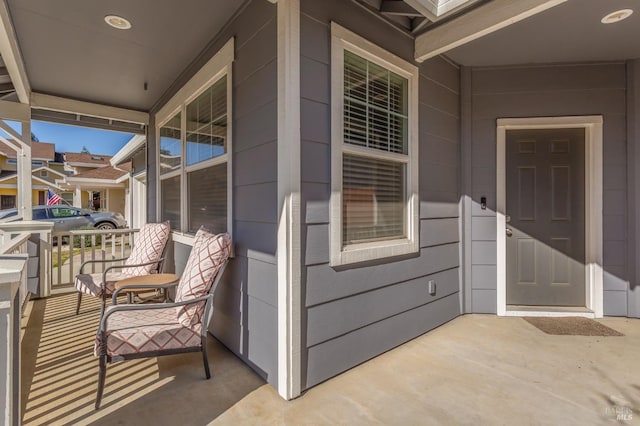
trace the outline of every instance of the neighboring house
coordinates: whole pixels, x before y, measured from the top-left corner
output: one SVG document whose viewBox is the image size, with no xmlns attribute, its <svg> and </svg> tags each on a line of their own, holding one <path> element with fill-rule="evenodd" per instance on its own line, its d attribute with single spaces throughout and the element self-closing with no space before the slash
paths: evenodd
<svg viewBox="0 0 640 426">
<path fill-rule="evenodd" d="M 56 181 L 66 190 L 73 194 L 72 205 L 93 210 L 118 212 L 126 216 L 127 206 L 125 205 L 130 165 L 124 165 L 116 169 L 110 164 L 111 156 L 97 154 L 65 152 L 63 156 L 64 160 L 64 169 L 67 174 L 64 178 Z"/>
<path fill-rule="evenodd" d="M 232 234 L 235 253 L 216 295 L 212 333 L 288 399 L 346 370 L 410 340 L 462 314 L 623 316 L 640 317 L 640 12 L 613 26 L 600 23 L 604 15 L 635 3 L 624 0 L 524 1 L 404 0 L 267 0 L 199 2 L 197 9 L 170 2 L 177 9 L 165 19 L 154 12 L 155 2 L 135 2 L 149 16 L 122 6 L 139 20 L 135 41 L 79 26 L 60 26 L 66 11 L 35 0 L 42 10 L 10 0 L 16 34 L 29 65 L 32 97 L 23 97 L 39 118 L 86 122 L 106 128 L 131 125 L 147 135 L 146 168 L 148 221 L 170 221 L 173 233 L 171 269 L 182 274 L 198 227 Z M 108 13 L 100 2 L 93 2 L 77 16 L 90 20 Z M 46 49 L 54 49 L 66 58 L 52 69 Z M 171 43 L 165 28 L 170 25 L 182 43 Z M 85 56 L 97 44 L 105 54 Z M 137 72 L 122 73 L 122 62 Z M 109 182 L 130 179 L 113 174 Z"/>
<path fill-rule="evenodd" d="M 77 174 L 66 176 L 59 182 L 62 187 L 74 193 L 73 206 L 102 211 L 118 212 L 124 215 L 126 211 L 125 200 L 125 196 L 128 186 L 128 179 L 131 165 L 128 163 L 119 166 L 119 168 L 107 165 L 96 168 L 91 168 L 87 167 Z"/>
<path fill-rule="evenodd" d="M 42 205 L 46 204 L 46 193 L 50 189 L 58 194 L 61 190 L 60 186 L 56 184 L 55 179 L 65 176 L 60 170 L 62 165 L 56 161 L 55 145 L 51 143 L 36 142 L 32 142 L 32 201 L 33 205 Z M 17 198 L 17 161 L 16 150 L 11 146 L 4 142 L 0 141 L 0 209 L 16 208 Z"/>
</svg>

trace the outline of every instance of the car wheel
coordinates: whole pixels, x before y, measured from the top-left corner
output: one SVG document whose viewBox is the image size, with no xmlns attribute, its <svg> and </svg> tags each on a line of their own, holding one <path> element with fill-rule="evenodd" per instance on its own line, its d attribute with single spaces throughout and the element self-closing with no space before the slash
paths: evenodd
<svg viewBox="0 0 640 426">
<path fill-rule="evenodd" d="M 116 227 L 115 225 L 109 222 L 103 222 L 96 225 L 96 228 L 102 230 L 115 229 Z"/>
</svg>

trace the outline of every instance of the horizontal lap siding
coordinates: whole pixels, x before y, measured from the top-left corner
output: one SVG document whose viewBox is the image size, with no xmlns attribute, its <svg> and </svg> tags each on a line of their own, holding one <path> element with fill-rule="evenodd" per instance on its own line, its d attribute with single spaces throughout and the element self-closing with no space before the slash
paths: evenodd
<svg viewBox="0 0 640 426">
<path fill-rule="evenodd" d="M 420 185 L 420 252 L 415 256 L 377 261 L 363 266 L 334 269 L 329 266 L 329 208 L 331 175 L 330 70 L 330 21 L 335 22 L 407 60 L 412 60 L 413 40 L 381 22 L 354 3 L 334 0 L 322 2 L 303 0 L 301 22 L 301 133 L 302 189 L 303 302 L 305 307 L 303 327 L 303 388 L 308 388 L 381 353 L 407 341 L 459 315 L 459 235 L 458 202 L 459 70 L 441 58 L 435 58 L 420 67 L 419 93 Z M 436 282 L 437 291 L 435 295 L 428 294 L 428 283 L 431 279 Z"/>
<path fill-rule="evenodd" d="M 627 264 L 626 145 L 626 89 L 625 64 L 594 64 L 588 65 L 545 66 L 472 70 L 471 165 L 472 182 L 470 190 L 472 199 L 471 244 L 472 311 L 479 313 L 496 313 L 496 307 L 496 225 L 495 221 L 496 183 L 495 177 L 496 157 L 496 118 L 517 117 L 591 115 L 603 115 L 604 125 L 603 163 L 604 207 L 604 315 L 626 315 L 626 292 L 628 288 Z M 480 199 L 487 196 L 487 210 L 480 209 Z"/>
<path fill-rule="evenodd" d="M 211 330 L 216 337 L 251 366 L 273 386 L 277 386 L 277 274 L 276 260 L 277 206 L 277 33 L 276 6 L 268 2 L 255 0 L 247 5 L 207 50 L 192 68 L 194 73 L 231 38 L 235 36 L 235 60 L 233 64 L 233 237 L 235 253 L 216 292 L 214 316 Z M 175 243 L 174 256 L 178 273 L 184 268 L 191 247 Z"/>
</svg>

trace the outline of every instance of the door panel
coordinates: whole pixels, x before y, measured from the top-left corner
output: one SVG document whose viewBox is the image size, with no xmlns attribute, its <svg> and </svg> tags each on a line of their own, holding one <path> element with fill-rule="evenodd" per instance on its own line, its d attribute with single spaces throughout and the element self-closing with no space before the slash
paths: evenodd
<svg viewBox="0 0 640 426">
<path fill-rule="evenodd" d="M 506 214 L 509 218 L 507 225 L 507 305 L 569 306 L 585 306 L 585 196 L 584 192 L 585 172 L 585 138 L 584 129 L 550 129 L 546 130 L 508 130 L 506 141 Z"/>
</svg>

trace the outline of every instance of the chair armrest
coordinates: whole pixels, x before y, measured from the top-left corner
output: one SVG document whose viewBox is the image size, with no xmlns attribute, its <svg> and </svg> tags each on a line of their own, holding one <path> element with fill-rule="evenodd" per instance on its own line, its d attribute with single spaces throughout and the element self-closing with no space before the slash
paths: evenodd
<svg viewBox="0 0 640 426">
<path fill-rule="evenodd" d="M 83 262 L 80 267 L 79 273 L 81 274 L 83 273 L 83 269 L 87 264 L 96 263 L 105 263 L 123 261 L 127 259 L 128 258 L 117 258 L 115 259 L 104 259 L 88 260 Z"/>
<path fill-rule="evenodd" d="M 134 305 L 130 304 L 114 306 L 108 309 L 102 317 L 100 321 L 98 332 L 101 333 L 106 331 L 107 321 L 110 316 L 116 312 L 123 311 L 141 311 L 146 310 L 161 309 L 184 306 L 197 303 L 213 301 L 213 293 L 196 298 L 179 302 L 150 304 L 146 305 Z"/>
<path fill-rule="evenodd" d="M 120 292 L 127 290 L 134 289 L 165 289 L 165 290 L 178 285 L 178 281 L 172 283 L 166 284 L 157 284 L 159 285 L 149 284 L 127 285 L 116 289 L 112 296 L 112 304 L 117 306 L 117 298 Z"/>
<path fill-rule="evenodd" d="M 106 268 L 103 272 L 102 279 L 102 283 L 103 287 L 106 287 L 106 276 L 109 271 L 116 269 L 122 269 L 132 267 L 137 267 L 150 265 L 160 263 L 165 260 L 162 258 L 155 261 L 148 262 L 139 264 L 124 265 L 114 265 Z M 126 260 L 126 257 L 125 259 L 122 260 Z"/>
</svg>

